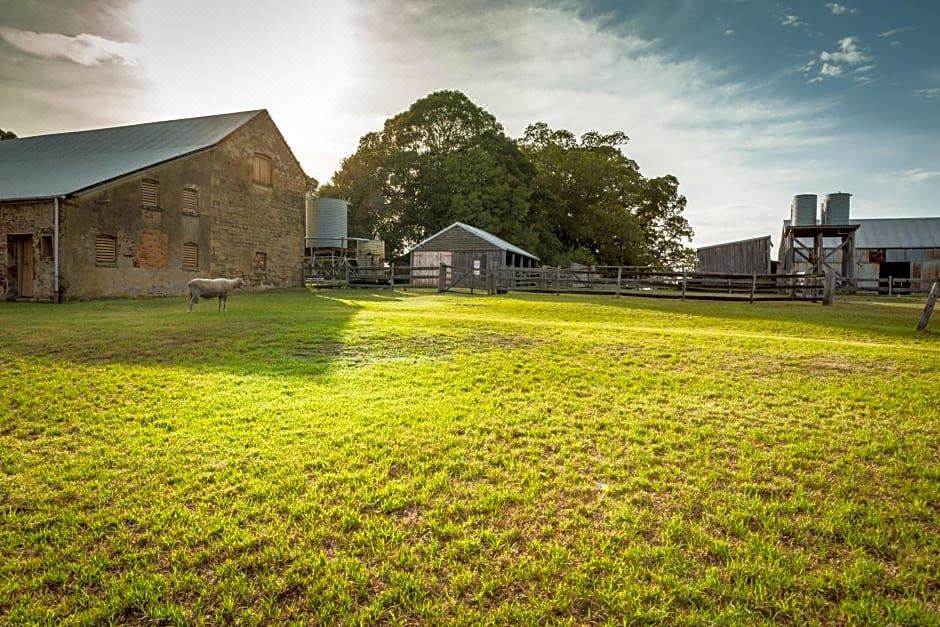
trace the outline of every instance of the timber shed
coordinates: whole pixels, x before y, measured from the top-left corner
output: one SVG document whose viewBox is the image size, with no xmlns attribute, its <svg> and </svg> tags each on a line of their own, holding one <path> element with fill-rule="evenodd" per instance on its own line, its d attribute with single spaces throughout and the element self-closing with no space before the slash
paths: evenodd
<svg viewBox="0 0 940 627">
<path fill-rule="evenodd" d="M 443 263 L 451 267 L 453 272 L 457 274 L 488 269 L 519 268 L 537 267 L 539 262 L 538 257 L 484 230 L 459 222 L 455 223 L 432 235 L 406 251 L 410 256 L 410 266 L 415 267 L 436 267 Z M 425 280 L 423 276 L 430 273 L 412 270 L 416 284 Z M 427 277 L 427 285 L 436 285 L 436 279 Z"/>
<path fill-rule="evenodd" d="M 698 248 L 696 252 L 700 272 L 730 274 L 771 274 L 771 236 L 759 237 Z"/>
<path fill-rule="evenodd" d="M 184 294 L 189 280 L 199 276 L 242 277 L 250 287 L 298 285 L 303 257 L 306 176 L 267 111 L 258 110 L 210 116 L 30 137 L 0 142 L 0 299 L 61 300 Z"/>
</svg>

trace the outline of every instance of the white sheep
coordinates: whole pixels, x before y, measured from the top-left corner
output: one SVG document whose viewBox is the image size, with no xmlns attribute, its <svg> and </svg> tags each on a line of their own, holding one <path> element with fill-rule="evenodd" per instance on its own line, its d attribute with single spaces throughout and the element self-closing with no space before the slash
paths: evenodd
<svg viewBox="0 0 940 627">
<path fill-rule="evenodd" d="M 210 298 L 217 297 L 219 300 L 219 311 L 227 311 L 227 300 L 231 292 L 235 289 L 244 287 L 244 282 L 242 278 L 228 279 L 224 278 L 208 279 L 202 278 L 191 279 L 188 285 L 190 296 L 188 306 L 188 312 L 191 313 L 194 304 L 198 303 L 200 298 Z"/>
</svg>

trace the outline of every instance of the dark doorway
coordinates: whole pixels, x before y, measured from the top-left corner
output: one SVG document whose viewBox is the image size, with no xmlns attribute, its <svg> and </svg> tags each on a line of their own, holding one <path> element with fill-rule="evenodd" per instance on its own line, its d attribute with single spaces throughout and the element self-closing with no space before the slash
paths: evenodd
<svg viewBox="0 0 940 627">
<path fill-rule="evenodd" d="M 34 298 L 35 253 L 32 234 L 8 235 L 9 265 L 8 274 L 11 280 L 10 288 L 13 296 L 23 298 Z"/>
<path fill-rule="evenodd" d="M 890 291 L 891 294 L 910 293 L 910 282 L 906 280 L 899 281 L 899 279 L 909 279 L 911 266 L 910 262 L 905 261 L 903 262 L 883 262 L 879 264 L 879 276 L 882 281 L 879 281 L 879 293 L 885 294 L 889 293 L 888 284 L 888 278 L 893 279 L 893 285 Z"/>
</svg>

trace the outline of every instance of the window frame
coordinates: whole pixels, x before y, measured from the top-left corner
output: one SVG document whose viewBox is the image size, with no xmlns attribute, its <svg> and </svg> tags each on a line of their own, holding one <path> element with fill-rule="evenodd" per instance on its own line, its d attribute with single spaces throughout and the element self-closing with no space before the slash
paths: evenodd
<svg viewBox="0 0 940 627">
<path fill-rule="evenodd" d="M 158 179 L 145 178 L 141 180 L 140 189 L 140 204 L 143 209 L 160 209 L 160 187 Z M 147 189 L 148 185 L 152 186 L 153 192 L 153 200 L 152 205 L 148 200 L 148 196 L 145 192 Z"/>
<path fill-rule="evenodd" d="M 182 247 L 181 268 L 185 271 L 199 271 L 199 245 L 195 242 L 184 242 Z M 191 265 L 187 265 L 187 249 L 194 250 L 195 256 L 195 263 Z"/>
<path fill-rule="evenodd" d="M 273 187 L 273 161 L 270 156 L 264 153 L 257 152 L 253 153 L 251 162 L 252 166 L 251 178 L 253 183 L 267 187 Z M 265 168 L 259 166 L 261 164 L 266 164 L 266 177 L 263 176 Z"/>
<path fill-rule="evenodd" d="M 101 266 L 117 266 L 118 251 L 117 236 L 105 233 L 100 233 L 96 235 L 95 243 L 94 260 L 96 265 Z M 101 244 L 106 241 L 110 242 L 113 253 L 108 259 L 100 258 L 100 252 L 102 248 Z"/>
</svg>

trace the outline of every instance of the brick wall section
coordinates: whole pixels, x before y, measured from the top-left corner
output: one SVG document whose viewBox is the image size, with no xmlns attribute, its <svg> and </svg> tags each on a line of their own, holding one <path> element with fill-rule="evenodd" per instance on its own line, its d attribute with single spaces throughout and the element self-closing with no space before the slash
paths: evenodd
<svg viewBox="0 0 940 627">
<path fill-rule="evenodd" d="M 250 287 L 300 285 L 304 246 L 304 193 L 306 189 L 306 177 L 268 114 L 263 111 L 217 146 L 212 153 L 212 174 L 213 190 L 210 232 L 211 269 L 214 276 L 241 276 Z M 273 185 L 267 186 L 252 182 L 252 157 L 257 152 L 271 158 Z M 258 252 L 266 253 L 266 270 L 256 270 L 255 258 Z"/>
<path fill-rule="evenodd" d="M 10 241 L 9 236 L 16 234 L 31 234 L 33 239 L 34 265 L 33 276 L 28 279 L 32 281 L 35 298 L 43 300 L 51 300 L 53 296 L 53 274 L 54 264 L 52 256 L 42 257 L 41 252 L 41 236 L 52 237 L 54 229 L 53 202 L 49 201 L 21 203 L 8 203 L 0 204 L 0 299 L 12 297 L 16 282 L 21 277 L 14 277 L 13 254 L 9 247 Z"/>
</svg>

